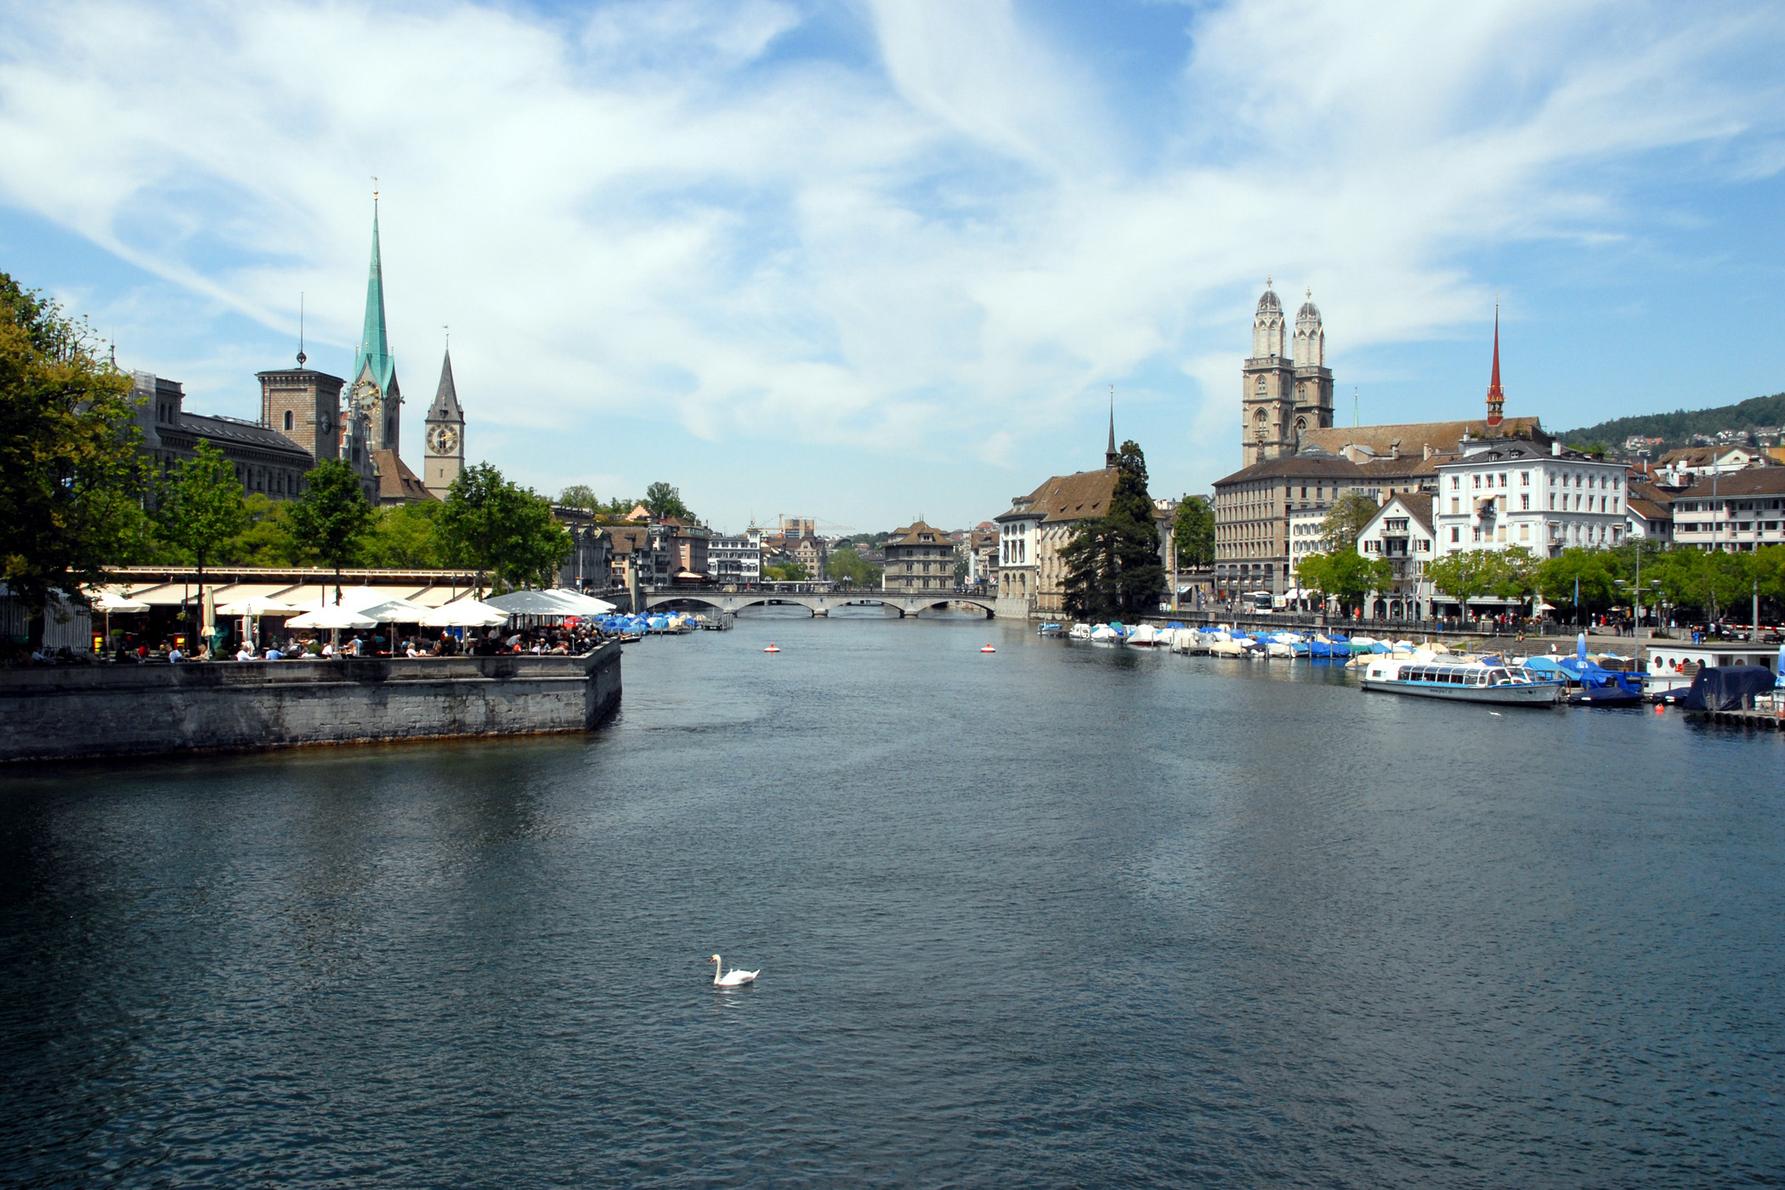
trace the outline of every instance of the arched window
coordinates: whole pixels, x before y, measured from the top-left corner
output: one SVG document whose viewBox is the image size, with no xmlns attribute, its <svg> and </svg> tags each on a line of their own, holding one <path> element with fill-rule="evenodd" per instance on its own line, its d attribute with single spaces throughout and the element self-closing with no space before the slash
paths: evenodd
<svg viewBox="0 0 1785 1190">
<path fill-rule="evenodd" d="M 1266 395 L 1266 379 L 1263 375 L 1257 377 L 1255 384 L 1255 394 L 1262 397 Z"/>
<path fill-rule="evenodd" d="M 1262 427 L 1266 424 L 1267 416 L 1265 409 L 1260 409 L 1255 412 L 1254 418 L 1254 422 L 1257 426 Z"/>
<path fill-rule="evenodd" d="M 290 432 L 294 427 L 294 415 L 292 410 L 285 410 L 283 417 L 283 429 Z"/>
</svg>

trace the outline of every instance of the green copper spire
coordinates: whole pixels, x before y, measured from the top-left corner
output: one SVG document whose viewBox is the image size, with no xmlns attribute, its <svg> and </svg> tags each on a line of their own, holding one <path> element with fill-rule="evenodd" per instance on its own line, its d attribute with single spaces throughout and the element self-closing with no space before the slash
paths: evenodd
<svg viewBox="0 0 1785 1190">
<path fill-rule="evenodd" d="M 380 252 L 378 210 L 378 194 L 375 189 L 371 252 L 363 327 L 358 350 L 350 376 L 350 382 L 357 380 L 368 365 L 381 393 L 389 394 L 394 374 L 394 362 L 389 351 Z"/>
</svg>

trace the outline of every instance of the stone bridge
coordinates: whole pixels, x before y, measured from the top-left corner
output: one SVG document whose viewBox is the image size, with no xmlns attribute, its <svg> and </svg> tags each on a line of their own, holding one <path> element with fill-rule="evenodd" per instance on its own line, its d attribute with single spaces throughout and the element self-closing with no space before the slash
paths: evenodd
<svg viewBox="0 0 1785 1190">
<path fill-rule="evenodd" d="M 965 594 L 950 590 L 922 592 L 850 591 L 807 591 L 764 588 L 734 591 L 717 588 L 646 589 L 640 593 L 646 610 L 670 606 L 683 607 L 708 607 L 733 614 L 745 608 L 767 606 L 797 606 L 805 608 L 815 617 L 824 617 L 838 607 L 876 605 L 892 609 L 902 618 L 958 604 L 972 607 L 983 612 L 987 619 L 994 618 L 994 602 L 992 596 Z"/>
</svg>

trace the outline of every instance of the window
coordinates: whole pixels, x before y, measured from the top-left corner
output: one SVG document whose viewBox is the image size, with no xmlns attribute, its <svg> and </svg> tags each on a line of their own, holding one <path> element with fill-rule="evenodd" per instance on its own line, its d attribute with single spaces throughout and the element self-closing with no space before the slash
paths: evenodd
<svg viewBox="0 0 1785 1190">
<path fill-rule="evenodd" d="M 1521 493 L 1520 500 L 1520 507 L 1521 511 L 1526 511 L 1530 510 L 1531 505 L 1529 493 Z"/>
<path fill-rule="evenodd" d="M 1459 528 L 1453 525 L 1450 529 L 1450 542 L 1454 544 L 1459 542 Z"/>
<path fill-rule="evenodd" d="M 294 427 L 294 415 L 292 410 L 286 410 L 283 415 L 283 429 L 290 432 Z"/>
</svg>

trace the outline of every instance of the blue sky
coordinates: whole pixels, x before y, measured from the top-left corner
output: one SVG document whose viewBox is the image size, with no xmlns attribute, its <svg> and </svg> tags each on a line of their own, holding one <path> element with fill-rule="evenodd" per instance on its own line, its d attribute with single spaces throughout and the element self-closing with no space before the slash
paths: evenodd
<svg viewBox="0 0 1785 1190">
<path fill-rule="evenodd" d="M 120 364 L 184 381 L 190 410 L 254 417 L 257 370 L 290 365 L 304 296 L 311 366 L 346 371 L 362 315 L 373 175 L 379 176 L 390 336 L 407 397 L 404 455 L 415 460 L 448 324 L 470 455 L 546 493 L 581 481 L 610 496 L 668 479 L 717 528 L 801 513 L 836 531 L 886 529 L 920 515 L 951 528 L 991 517 L 1050 474 L 1100 465 L 1110 386 L 1120 434 L 1145 448 L 1157 496 L 1200 490 L 1239 465 L 1239 369 L 1265 276 L 1293 308 L 1310 286 L 1323 312 L 1342 419 L 1405 421 L 1475 416 L 1483 407 L 1495 297 L 1502 303 L 1506 410 L 1561 429 L 1624 414 L 1718 405 L 1784 388 L 1785 5 L 1510 0 L 1505 3 L 979 3 L 968 0 L 640 2 L 553 6 L 449 4 L 95 4 L 0 3 L 0 269 L 53 294 L 116 342 Z"/>
</svg>

